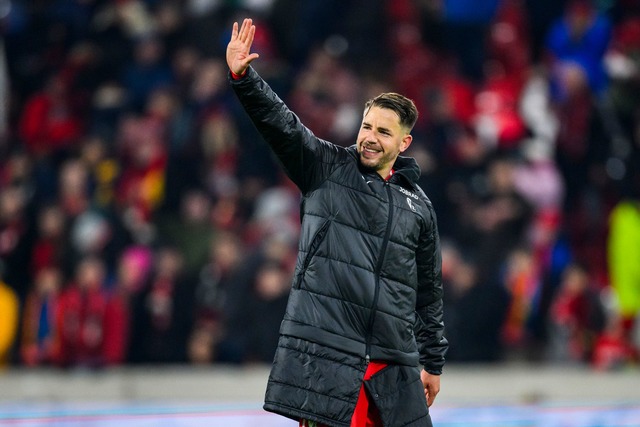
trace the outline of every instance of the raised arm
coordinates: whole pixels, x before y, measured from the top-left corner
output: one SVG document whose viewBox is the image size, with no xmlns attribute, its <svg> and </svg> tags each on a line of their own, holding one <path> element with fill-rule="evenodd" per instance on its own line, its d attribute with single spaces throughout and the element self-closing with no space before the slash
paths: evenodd
<svg viewBox="0 0 640 427">
<path fill-rule="evenodd" d="M 231 85 L 244 109 L 264 139 L 275 153 L 289 178 L 305 193 L 315 188 L 328 177 L 341 158 L 345 158 L 345 150 L 318 138 L 306 127 L 249 64 L 258 57 L 258 53 L 250 53 L 255 31 L 255 27 L 250 19 L 245 19 L 241 27 L 234 23 L 231 38 L 227 48 L 227 62 L 231 72 Z"/>
</svg>

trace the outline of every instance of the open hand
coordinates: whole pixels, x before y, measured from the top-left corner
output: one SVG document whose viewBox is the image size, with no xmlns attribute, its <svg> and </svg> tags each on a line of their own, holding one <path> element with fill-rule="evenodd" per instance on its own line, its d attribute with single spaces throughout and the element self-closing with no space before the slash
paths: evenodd
<svg viewBox="0 0 640 427">
<path fill-rule="evenodd" d="M 231 39 L 227 47 L 226 56 L 228 66 L 231 71 L 238 75 L 242 75 L 249 66 L 251 62 L 260 56 L 256 53 L 249 53 L 254 39 L 256 27 L 252 24 L 252 19 L 244 19 L 240 30 L 237 21 L 233 25 Z"/>
</svg>

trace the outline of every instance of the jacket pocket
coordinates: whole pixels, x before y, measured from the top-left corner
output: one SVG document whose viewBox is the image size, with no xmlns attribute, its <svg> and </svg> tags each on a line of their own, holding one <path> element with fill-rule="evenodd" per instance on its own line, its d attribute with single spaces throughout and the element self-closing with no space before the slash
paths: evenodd
<svg viewBox="0 0 640 427">
<path fill-rule="evenodd" d="M 331 222 L 334 217 L 332 216 L 324 221 L 317 231 L 314 234 L 310 244 L 309 249 L 305 257 L 301 268 L 296 279 L 294 286 L 295 289 L 299 289 L 302 281 L 309 265 L 310 265 L 312 259 L 317 252 L 321 244 L 324 240 L 326 238 L 327 232 Z"/>
</svg>

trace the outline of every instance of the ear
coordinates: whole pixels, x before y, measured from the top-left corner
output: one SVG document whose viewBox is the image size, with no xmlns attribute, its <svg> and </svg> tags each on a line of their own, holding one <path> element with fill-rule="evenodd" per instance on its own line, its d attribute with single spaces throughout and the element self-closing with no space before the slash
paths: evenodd
<svg viewBox="0 0 640 427">
<path fill-rule="evenodd" d="M 407 134 L 403 136 L 402 141 L 400 145 L 400 151 L 401 153 L 407 150 L 411 144 L 412 140 L 413 139 L 411 134 Z"/>
</svg>

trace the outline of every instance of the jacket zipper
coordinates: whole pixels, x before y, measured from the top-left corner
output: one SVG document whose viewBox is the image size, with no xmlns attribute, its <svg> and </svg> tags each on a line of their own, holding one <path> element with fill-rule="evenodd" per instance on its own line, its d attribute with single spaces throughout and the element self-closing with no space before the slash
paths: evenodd
<svg viewBox="0 0 640 427">
<path fill-rule="evenodd" d="M 380 276 L 386 253 L 386 249 L 390 238 L 393 215 L 393 202 L 390 184 L 386 180 L 384 184 L 387 191 L 389 207 L 387 223 L 384 239 L 382 243 L 380 253 L 375 271 L 375 286 L 373 303 L 371 309 L 367 334 L 366 339 L 366 351 L 365 360 L 367 364 L 370 362 L 371 341 L 373 333 L 373 328 L 375 320 L 375 314 L 379 296 Z"/>
</svg>

